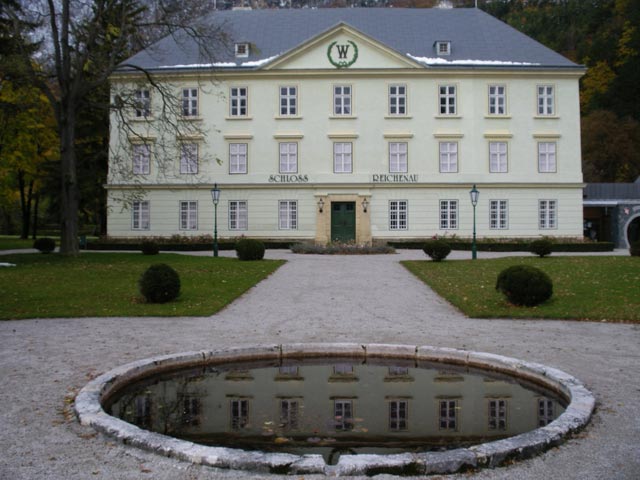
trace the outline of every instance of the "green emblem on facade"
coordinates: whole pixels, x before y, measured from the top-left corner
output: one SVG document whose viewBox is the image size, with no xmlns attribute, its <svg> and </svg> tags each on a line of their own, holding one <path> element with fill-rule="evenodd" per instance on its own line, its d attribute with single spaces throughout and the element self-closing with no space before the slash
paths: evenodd
<svg viewBox="0 0 640 480">
<path fill-rule="evenodd" d="M 338 68 L 347 68 L 354 64 L 358 57 L 358 48 L 355 42 L 348 40 L 347 43 L 339 44 L 336 40 L 330 44 L 327 50 L 327 56 L 331 64 Z M 337 59 L 335 58 L 337 54 Z"/>
</svg>

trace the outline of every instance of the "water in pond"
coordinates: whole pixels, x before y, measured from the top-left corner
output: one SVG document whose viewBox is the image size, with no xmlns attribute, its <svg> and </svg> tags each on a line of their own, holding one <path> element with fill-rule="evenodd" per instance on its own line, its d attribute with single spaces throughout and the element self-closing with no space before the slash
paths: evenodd
<svg viewBox="0 0 640 480">
<path fill-rule="evenodd" d="M 566 402 L 550 392 L 516 378 L 478 370 L 463 369 L 441 364 L 416 365 L 406 360 L 356 363 L 351 359 L 326 359 L 276 365 L 264 362 L 208 366 L 162 374 L 139 381 L 118 392 L 106 402 L 105 409 L 108 413 L 146 429 L 202 444 L 268 451 L 283 451 L 297 454 L 320 453 L 328 463 L 335 463 L 341 453 L 391 453 L 438 450 L 467 446 L 519 434 L 548 424 L 564 411 Z"/>
</svg>

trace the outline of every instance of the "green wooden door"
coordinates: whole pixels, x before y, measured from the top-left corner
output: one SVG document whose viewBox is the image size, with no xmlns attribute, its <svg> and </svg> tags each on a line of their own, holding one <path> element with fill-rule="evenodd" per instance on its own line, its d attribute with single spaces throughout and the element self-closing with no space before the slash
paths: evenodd
<svg viewBox="0 0 640 480">
<path fill-rule="evenodd" d="M 350 242 L 355 241 L 355 202 L 332 202 L 331 207 L 331 242 Z"/>
</svg>

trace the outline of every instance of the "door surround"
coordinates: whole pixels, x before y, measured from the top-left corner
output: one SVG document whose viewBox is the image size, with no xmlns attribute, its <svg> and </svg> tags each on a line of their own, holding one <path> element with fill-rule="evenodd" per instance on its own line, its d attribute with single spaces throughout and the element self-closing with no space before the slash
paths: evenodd
<svg viewBox="0 0 640 480">
<path fill-rule="evenodd" d="M 370 205 L 365 213 L 362 203 L 365 199 L 370 203 L 371 195 L 367 194 L 362 195 L 358 194 L 316 194 L 315 199 L 316 205 L 321 200 L 324 202 L 322 211 L 316 206 L 316 228 L 315 243 L 319 245 L 325 245 L 329 243 L 331 239 L 331 221 L 332 203 L 339 202 L 355 202 L 355 243 L 359 245 L 371 245 L 372 241 L 371 230 L 370 209 Z"/>
</svg>

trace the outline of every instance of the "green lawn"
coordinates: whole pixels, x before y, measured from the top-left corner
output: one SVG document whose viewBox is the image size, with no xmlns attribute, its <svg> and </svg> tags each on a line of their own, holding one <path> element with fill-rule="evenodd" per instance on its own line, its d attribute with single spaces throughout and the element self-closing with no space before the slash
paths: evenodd
<svg viewBox="0 0 640 480">
<path fill-rule="evenodd" d="M 39 254 L 0 255 L 0 262 L 15 263 L 17 267 L 0 267 L 0 319 L 13 319 L 47 317 L 122 316 L 207 316 L 215 313 L 276 270 L 285 262 L 273 260 L 242 262 L 236 259 L 166 254 L 147 256 L 137 253 L 84 253 L 72 259 L 55 254 Z M 166 304 L 147 304 L 138 292 L 137 282 L 143 271 L 153 263 L 167 263 L 177 271 L 181 279 L 181 293 L 177 300 Z"/>
<path fill-rule="evenodd" d="M 30 239 L 23 240 L 18 237 L 19 236 L 0 235 L 0 250 L 8 250 L 19 249 L 32 248 L 34 240 Z"/>
<path fill-rule="evenodd" d="M 475 318 L 537 318 L 640 322 L 640 257 L 570 257 L 552 256 L 545 258 L 529 257 L 436 262 L 428 261 L 403 261 L 404 266 L 466 315 Z M 495 290 L 496 279 L 500 271 L 509 266 L 518 264 L 532 265 L 546 272 L 553 281 L 554 289 L 553 298 L 535 308 L 517 307 L 507 303 L 503 295 Z"/>
</svg>

